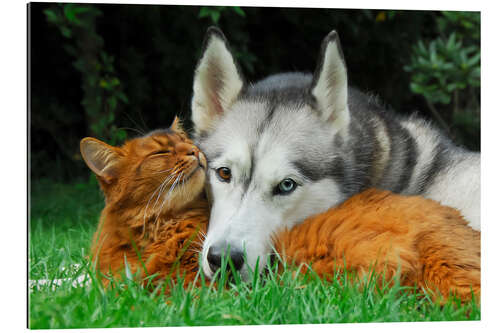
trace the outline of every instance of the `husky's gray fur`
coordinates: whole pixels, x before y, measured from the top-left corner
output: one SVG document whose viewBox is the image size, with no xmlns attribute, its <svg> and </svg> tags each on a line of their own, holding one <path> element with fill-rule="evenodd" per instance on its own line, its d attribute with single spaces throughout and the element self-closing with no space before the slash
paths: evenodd
<svg viewBox="0 0 500 333">
<path fill-rule="evenodd" d="M 246 252 L 246 264 L 240 269 L 245 278 L 259 259 L 259 270 L 263 267 L 266 255 L 271 251 L 271 236 L 282 228 L 290 227 L 307 217 L 339 204 L 347 198 L 369 187 L 375 187 L 405 194 L 419 194 L 459 209 L 473 228 L 480 229 L 480 155 L 457 147 L 430 124 L 414 116 L 402 117 L 385 110 L 375 99 L 347 86 L 347 72 L 337 34 L 333 31 L 323 41 L 319 63 L 314 74 L 292 73 L 273 75 L 255 84 L 247 84 L 229 50 L 226 39 L 219 30 L 210 27 L 205 40 L 204 50 L 195 74 L 192 108 L 196 140 L 206 154 L 209 164 L 209 187 L 213 200 L 212 213 L 202 255 L 204 272 L 210 277 L 217 266 L 216 259 L 229 246 L 232 258 Z M 220 168 L 228 168 L 232 173 L 230 181 L 224 181 L 216 174 Z M 296 185 L 295 189 L 284 193 L 280 187 L 283 180 L 292 180 Z"/>
</svg>

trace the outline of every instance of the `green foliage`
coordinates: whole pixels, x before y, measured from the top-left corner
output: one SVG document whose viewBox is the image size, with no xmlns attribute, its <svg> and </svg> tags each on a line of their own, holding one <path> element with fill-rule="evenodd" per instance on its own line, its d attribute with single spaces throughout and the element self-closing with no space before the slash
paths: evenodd
<svg viewBox="0 0 500 333">
<path fill-rule="evenodd" d="M 118 129 L 115 123 L 116 115 L 119 111 L 120 105 L 128 103 L 128 99 L 123 91 L 121 84 L 114 67 L 114 57 L 104 51 L 104 39 L 96 32 L 96 20 L 103 13 L 94 6 L 82 4 L 59 4 L 44 10 L 48 22 L 57 26 L 63 36 L 70 40 L 64 47 L 66 51 L 76 59 L 73 63 L 74 68 L 82 74 L 82 82 L 81 86 L 84 93 L 81 103 L 85 111 L 90 135 L 98 137 L 111 143 L 116 144 L 126 138 L 126 132 L 122 129 Z"/>
<path fill-rule="evenodd" d="M 204 6 L 200 8 L 200 9 L 198 17 L 201 18 L 209 17 L 211 20 L 213 24 L 218 24 L 220 18 L 223 12 L 227 12 L 229 8 L 232 12 L 233 12 L 242 17 L 245 17 L 245 13 L 240 7 L 232 6 L 234 7 L 218 6 Z"/>
<path fill-rule="evenodd" d="M 480 87 L 480 51 L 478 45 L 464 46 L 462 40 L 457 40 L 457 35 L 453 32 L 446 40 L 440 38 L 433 40 L 426 44 L 421 39 L 414 48 L 410 64 L 404 69 L 413 73 L 410 88 L 414 93 L 422 95 L 432 103 L 438 103 L 449 104 L 455 91 L 463 90 L 468 87 Z"/>
<path fill-rule="evenodd" d="M 434 115 L 445 129 L 450 131 L 463 143 L 469 141 L 469 145 L 479 146 L 479 139 L 477 133 L 475 138 L 465 133 L 464 128 L 470 135 L 471 130 L 479 132 L 480 107 L 479 103 L 480 85 L 480 13 L 456 12 L 443 12 L 436 20 L 439 35 L 435 39 L 425 40 L 421 39 L 413 48 L 409 64 L 403 68 L 411 74 L 410 90 L 414 93 L 423 96 Z M 451 129 L 444 123 L 451 122 Z"/>
<path fill-rule="evenodd" d="M 247 16 L 245 12 L 241 7 L 231 6 L 233 7 L 219 6 L 202 6 L 199 11 L 198 18 L 202 19 L 209 18 L 212 24 L 219 25 L 222 17 L 223 17 L 227 20 L 236 19 L 243 19 Z M 233 52 L 235 57 L 242 66 L 250 73 L 254 73 L 255 69 L 254 64 L 257 60 L 257 57 L 248 48 L 248 36 L 236 32 L 236 40 L 241 39 L 239 43 L 233 43 Z"/>
<path fill-rule="evenodd" d="M 438 28 L 438 32 L 441 34 L 445 34 L 454 31 L 460 39 L 465 40 L 466 44 L 474 43 L 478 43 L 480 39 L 480 13 L 476 12 L 443 11 L 441 12 L 442 16 L 437 17 L 436 21 Z"/>
</svg>

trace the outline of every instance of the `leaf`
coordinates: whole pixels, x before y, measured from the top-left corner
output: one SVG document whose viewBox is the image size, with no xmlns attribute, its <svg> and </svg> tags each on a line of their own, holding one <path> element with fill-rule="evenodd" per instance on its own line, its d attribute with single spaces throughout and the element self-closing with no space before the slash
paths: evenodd
<svg viewBox="0 0 500 333">
<path fill-rule="evenodd" d="M 109 86 L 108 82 L 104 79 L 104 78 L 99 81 L 99 86 L 102 88 L 107 89 Z"/>
<path fill-rule="evenodd" d="M 245 12 L 239 7 L 236 6 L 232 7 L 233 11 L 237 13 L 239 15 L 243 17 L 247 16 L 246 15 Z"/>
<path fill-rule="evenodd" d="M 434 41 L 429 45 L 430 56 L 430 60 L 433 65 L 436 63 L 437 56 L 436 53 L 436 45 Z"/>
<path fill-rule="evenodd" d="M 114 125 L 111 126 L 110 137 L 110 141 L 112 145 L 115 145 L 121 143 L 125 141 L 127 137 L 127 132 L 123 129 L 119 129 Z"/>
<path fill-rule="evenodd" d="M 71 38 L 72 36 L 72 32 L 69 28 L 65 26 L 61 26 L 60 29 L 61 32 L 63 36 L 67 38 Z"/>
<path fill-rule="evenodd" d="M 446 45 L 446 47 L 448 50 L 453 49 L 454 45 L 455 45 L 455 41 L 456 37 L 455 33 L 452 33 L 450 36 Z"/>
<path fill-rule="evenodd" d="M 117 98 L 121 100 L 122 102 L 127 104 L 129 101 L 127 97 L 123 92 L 119 91 L 117 94 Z"/>
<path fill-rule="evenodd" d="M 63 11 L 65 16 L 69 22 L 73 23 L 76 21 L 77 21 L 76 15 L 73 9 L 75 5 L 73 4 L 67 4 L 66 6 L 65 4 Z"/>
<path fill-rule="evenodd" d="M 127 97 L 123 92 L 119 91 L 116 95 L 116 97 L 119 97 L 117 98 L 123 102 L 123 103 L 128 104 L 128 99 Z"/>
<path fill-rule="evenodd" d="M 126 257 L 126 254 L 124 254 L 124 260 L 125 270 L 125 274 L 127 278 L 127 279 L 131 280 L 133 277 L 129 264 Z"/>
<path fill-rule="evenodd" d="M 117 77 L 113 77 L 111 80 L 111 86 L 114 87 L 120 85 L 120 81 Z"/>
<path fill-rule="evenodd" d="M 447 95 L 443 94 L 440 99 L 441 103 L 445 104 L 449 104 L 451 101 L 451 97 Z"/>
<path fill-rule="evenodd" d="M 419 40 L 417 46 L 419 52 L 422 53 L 426 53 L 426 48 L 422 40 Z"/>
<path fill-rule="evenodd" d="M 208 7 L 201 7 L 200 11 L 199 12 L 198 18 L 208 17 L 211 13 L 211 9 Z"/>
<path fill-rule="evenodd" d="M 118 129 L 118 130 L 114 132 L 114 137 L 117 142 L 121 142 L 125 141 L 126 137 L 127 137 L 127 133 L 126 131 L 122 129 Z"/>
<path fill-rule="evenodd" d="M 422 87 L 417 84 L 413 82 L 412 83 L 411 81 L 410 86 L 411 91 L 417 94 L 422 94 L 423 92 Z"/>
<path fill-rule="evenodd" d="M 450 70 L 454 68 L 453 64 L 449 62 L 444 63 L 441 67 L 442 67 L 442 69 L 446 70 Z"/>
<path fill-rule="evenodd" d="M 80 14 L 83 13 L 88 12 L 92 9 L 89 7 L 81 6 L 83 7 L 79 7 L 75 8 L 73 12 L 76 14 Z M 98 14 L 97 12 L 96 14 Z"/>
<path fill-rule="evenodd" d="M 116 109 L 117 103 L 117 99 L 115 97 L 111 97 L 108 99 L 108 103 L 110 110 L 110 111 L 114 111 Z M 110 116 L 108 121 L 111 123 L 114 121 L 114 113 L 110 113 Z"/>
<path fill-rule="evenodd" d="M 481 53 L 479 53 L 475 55 L 469 59 L 467 63 L 468 65 L 468 66 L 472 67 L 479 63 L 481 55 L 479 54 Z"/>
<path fill-rule="evenodd" d="M 47 9 L 42 12 L 44 12 L 46 16 L 48 21 L 52 23 L 56 23 L 58 21 L 58 17 L 56 13 L 52 10 L 51 9 Z"/>
<path fill-rule="evenodd" d="M 449 92 L 453 92 L 454 90 L 458 88 L 458 85 L 455 83 L 451 83 L 447 85 L 446 88 Z"/>
<path fill-rule="evenodd" d="M 221 14 L 219 13 L 221 12 L 215 11 L 211 13 L 211 18 L 213 22 L 213 23 L 217 24 Z"/>
</svg>

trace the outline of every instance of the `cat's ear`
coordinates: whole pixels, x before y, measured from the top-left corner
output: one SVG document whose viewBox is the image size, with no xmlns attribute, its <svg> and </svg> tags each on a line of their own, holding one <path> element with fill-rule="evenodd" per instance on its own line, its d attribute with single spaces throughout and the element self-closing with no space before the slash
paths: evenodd
<svg viewBox="0 0 500 333">
<path fill-rule="evenodd" d="M 330 123 L 338 132 L 347 129 L 350 119 L 350 115 L 348 107 L 348 91 L 347 70 L 342 51 L 339 38 L 337 32 L 332 30 L 324 39 L 322 43 L 318 64 L 314 74 L 310 91 L 316 102 L 316 107 L 323 121 Z"/>
<path fill-rule="evenodd" d="M 192 105 L 192 119 L 194 126 L 196 135 L 200 135 L 204 133 L 209 133 L 218 119 L 226 112 L 235 101 L 242 90 L 244 85 L 244 80 L 238 65 L 230 51 L 225 37 L 219 29 L 211 26 L 207 31 L 203 46 L 203 52 L 196 69 L 194 77 Z"/>
<path fill-rule="evenodd" d="M 175 117 L 170 127 L 170 129 L 171 129 L 176 132 L 184 132 L 184 131 L 183 127 L 182 122 L 178 116 L 175 116 Z"/>
<path fill-rule="evenodd" d="M 107 144 L 95 138 L 88 137 L 81 140 L 80 147 L 81 154 L 88 167 L 101 179 L 108 184 L 118 177 L 118 164 L 122 158 L 119 148 Z"/>
</svg>

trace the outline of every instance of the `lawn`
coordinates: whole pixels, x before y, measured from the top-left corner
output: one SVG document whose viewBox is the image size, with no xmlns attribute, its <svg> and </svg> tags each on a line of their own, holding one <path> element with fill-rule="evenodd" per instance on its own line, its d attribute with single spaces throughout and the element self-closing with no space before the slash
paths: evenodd
<svg viewBox="0 0 500 333">
<path fill-rule="evenodd" d="M 443 306 L 432 303 L 427 295 L 418 294 L 396 284 L 391 287 L 378 288 L 375 284 L 343 283 L 344 276 L 339 277 L 338 282 L 327 283 L 313 274 L 294 274 L 294 268 L 287 268 L 281 275 L 273 270 L 266 276 L 255 276 L 252 282 L 243 283 L 236 279 L 223 288 L 220 282 L 218 288 L 188 288 L 174 287 L 168 296 L 151 292 L 130 280 L 105 290 L 96 278 L 88 259 L 90 241 L 97 224 L 99 213 L 103 206 L 103 198 L 95 182 L 72 184 L 58 184 L 48 181 L 32 182 L 29 245 L 29 279 L 34 280 L 44 280 L 50 282 L 29 291 L 29 326 L 34 329 L 51 328 L 149 327 L 154 326 L 286 324 L 319 323 L 480 320 L 480 307 L 473 303 L 461 305 L 453 299 Z M 88 284 L 74 287 L 71 280 L 83 275 L 89 276 Z M 51 285 L 50 280 L 70 278 L 59 285 Z M 219 281 L 226 279 L 222 276 Z"/>
</svg>

